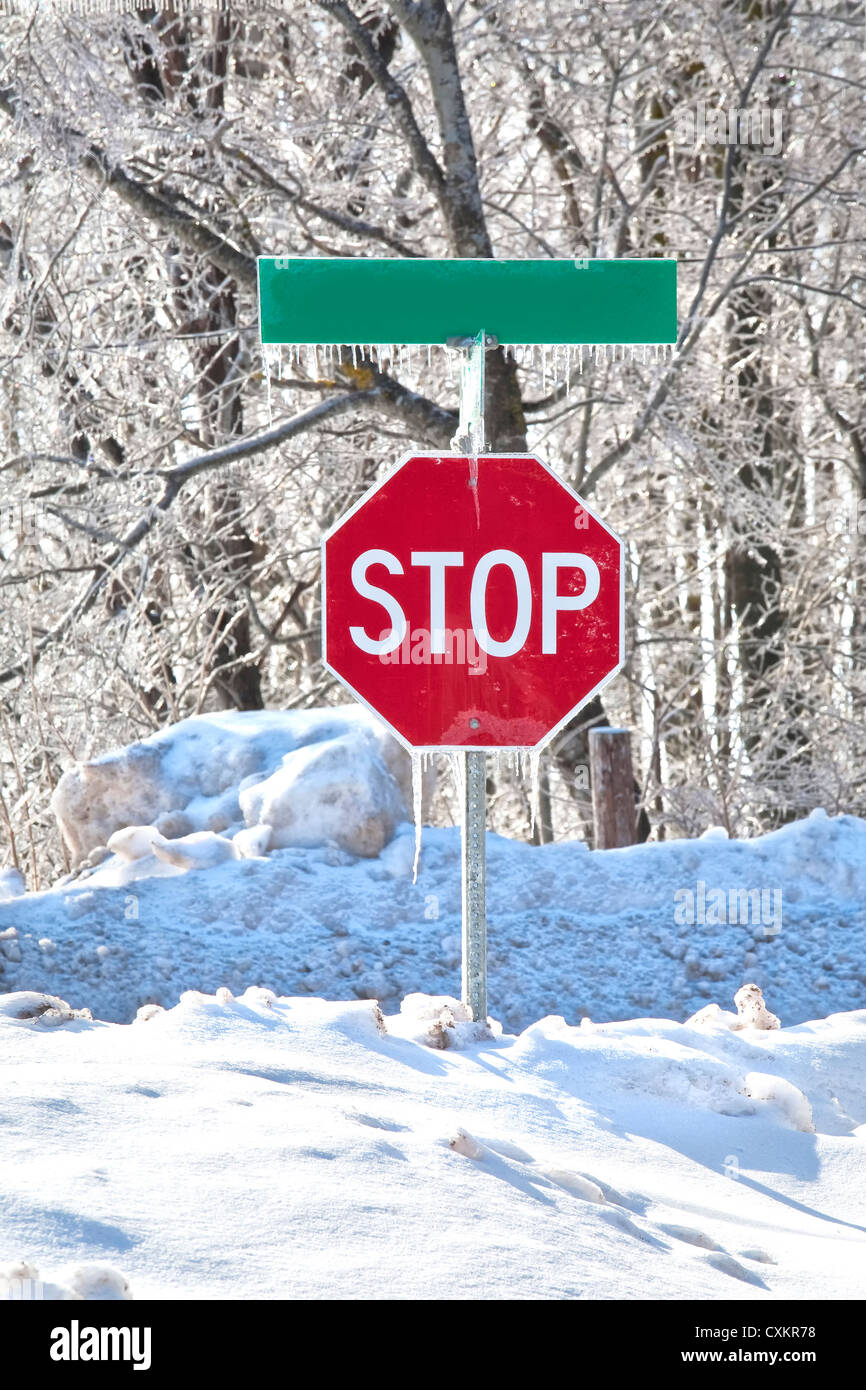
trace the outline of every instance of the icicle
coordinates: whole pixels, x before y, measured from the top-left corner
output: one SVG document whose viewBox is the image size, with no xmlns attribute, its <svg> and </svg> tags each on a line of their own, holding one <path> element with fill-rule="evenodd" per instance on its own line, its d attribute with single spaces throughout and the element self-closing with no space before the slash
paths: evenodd
<svg viewBox="0 0 866 1390">
<path fill-rule="evenodd" d="M 411 756 L 414 828 L 415 834 L 415 845 L 413 865 L 413 884 L 417 883 L 418 872 L 421 848 L 422 830 L 422 807 L 424 764 L 426 755 L 412 750 Z"/>
<path fill-rule="evenodd" d="M 476 519 L 476 526 L 480 530 L 480 505 L 479 472 L 479 460 L 477 454 L 473 452 L 470 456 L 469 461 L 469 486 L 472 491 L 475 509 Z"/>
<path fill-rule="evenodd" d="M 427 366 L 429 370 L 432 366 L 432 344 L 427 344 Z"/>
<path fill-rule="evenodd" d="M 448 758 L 450 773 L 455 781 L 455 793 L 459 810 L 456 820 L 463 821 L 463 803 L 466 798 L 466 759 L 462 753 L 449 753 Z"/>
<path fill-rule="evenodd" d="M 530 837 L 534 836 L 539 804 L 540 781 L 539 777 L 541 750 L 532 749 L 529 754 L 530 794 Z"/>
</svg>

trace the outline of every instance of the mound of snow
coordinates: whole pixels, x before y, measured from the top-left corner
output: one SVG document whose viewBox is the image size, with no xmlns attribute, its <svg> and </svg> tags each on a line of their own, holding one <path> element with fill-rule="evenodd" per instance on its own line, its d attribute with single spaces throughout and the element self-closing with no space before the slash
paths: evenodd
<svg viewBox="0 0 866 1390">
<path fill-rule="evenodd" d="M 0 870 L 0 901 L 7 901 L 26 893 L 26 881 L 18 868 L 8 867 Z"/>
<path fill-rule="evenodd" d="M 866 1249 L 866 1165 L 861 1161 L 866 1120 L 866 1010 L 786 1029 L 710 1030 L 653 1018 L 571 1028 L 556 1016 L 541 1019 L 517 1037 L 500 1033 L 466 1046 L 436 1051 L 405 1034 L 461 1009 L 453 998 L 417 998 L 385 1021 L 372 1001 L 329 1002 L 253 987 L 237 998 L 227 986 L 216 995 L 194 990 L 140 1027 L 89 1022 L 48 1032 L 17 1022 L 0 1008 L 3 1170 L 0 1258 L 2 1278 L 37 1280 L 39 1270 L 53 1271 L 41 1294 L 21 1289 L 20 1295 L 81 1299 L 130 1297 L 190 1299 L 381 1299 L 799 1299 L 859 1297 Z M 461 1258 L 428 1259 L 431 1242 Z"/>
<path fill-rule="evenodd" d="M 35 1300 L 50 1301 L 130 1301 L 133 1297 L 129 1282 L 123 1274 L 110 1266 L 87 1264 L 77 1266 L 62 1272 L 52 1279 L 44 1279 L 37 1266 L 26 1261 L 0 1268 L 0 1299 L 27 1301 Z"/>
<path fill-rule="evenodd" d="M 354 853 L 376 854 L 412 805 L 410 758 L 403 748 L 370 713 L 354 705 L 301 711 L 221 712 L 186 719 L 114 754 L 74 765 L 63 774 L 51 799 L 64 839 L 76 862 L 89 861 L 121 831 L 131 828 L 131 834 L 113 840 L 111 850 L 133 860 L 147 856 L 148 827 L 164 839 L 177 839 L 198 831 L 237 831 L 243 826 L 271 826 L 273 845 L 308 844 L 334 840 Z M 8 877 L 10 891 L 17 885 Z"/>
<path fill-rule="evenodd" d="M 92 1020 L 92 1014 L 89 1008 L 73 1009 L 63 1000 L 57 997 L 33 991 L 17 991 L 0 996 L 0 1017 L 9 1021 L 28 1024 L 37 1023 L 42 1026 L 52 1027 L 78 1019 Z"/>
<path fill-rule="evenodd" d="M 786 1027 L 810 1018 L 864 1007 L 866 998 L 866 821 L 850 816 L 808 818 L 753 841 L 686 840 L 592 853 L 579 841 L 537 846 L 487 836 L 488 998 L 508 1031 L 517 1031 L 544 1014 L 562 1014 L 570 1023 L 663 1015 L 683 1020 L 698 1013 L 704 1031 L 727 1026 L 755 1033 L 755 1012 L 733 1013 L 730 1001 L 743 986 L 757 986 Z M 460 836 L 458 829 L 424 827 L 418 882 L 413 882 L 414 837 L 406 822 L 376 859 L 353 856 L 333 843 L 270 849 L 271 826 L 251 826 L 213 838 L 220 857 L 229 843 L 241 855 L 192 874 L 151 854 L 131 860 L 113 854 L 75 881 L 0 903 L 0 989 L 48 992 L 114 1021 L 130 1021 L 144 1004 L 174 1005 L 184 989 L 228 987 L 236 994 L 263 979 L 280 994 L 375 999 L 394 1014 L 405 996 L 418 992 L 455 998 L 460 992 L 461 891 Z M 716 887 L 729 901 L 742 887 L 759 910 L 763 887 L 784 884 L 780 929 L 753 914 L 719 923 L 707 913 L 682 923 L 679 896 L 688 883 Z"/>
<path fill-rule="evenodd" d="M 413 992 L 402 1000 L 399 1020 L 392 1020 L 390 1029 L 397 1034 L 438 1050 L 449 1048 L 464 1048 L 499 1035 L 501 1026 L 489 1020 L 474 1021 L 468 1007 L 460 1001 L 449 996 L 431 996 Z"/>
<path fill-rule="evenodd" d="M 777 1106 L 795 1129 L 805 1132 L 814 1132 L 814 1127 L 811 1108 L 808 1100 L 801 1090 L 781 1077 L 757 1072 L 748 1072 L 744 1079 L 743 1093 L 751 1098 Z"/>
<path fill-rule="evenodd" d="M 332 841 L 350 853 L 366 857 L 376 857 L 393 836 L 398 822 L 406 817 L 406 807 L 397 784 L 381 754 L 381 745 L 370 730 L 364 729 L 306 746 L 285 755 L 279 768 L 266 779 L 254 782 L 239 793 L 240 806 L 248 827 L 270 827 L 270 847 L 311 846 Z"/>
</svg>

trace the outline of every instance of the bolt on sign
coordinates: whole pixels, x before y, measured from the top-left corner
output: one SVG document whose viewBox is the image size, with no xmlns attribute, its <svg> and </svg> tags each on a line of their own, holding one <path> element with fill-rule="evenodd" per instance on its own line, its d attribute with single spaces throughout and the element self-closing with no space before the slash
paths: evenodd
<svg viewBox="0 0 866 1390">
<path fill-rule="evenodd" d="M 409 455 L 330 530 L 323 542 L 325 664 L 359 700 L 378 713 L 405 745 L 415 749 L 525 749 L 540 746 L 619 670 L 623 659 L 623 542 L 534 455 L 442 455 Z"/>
</svg>

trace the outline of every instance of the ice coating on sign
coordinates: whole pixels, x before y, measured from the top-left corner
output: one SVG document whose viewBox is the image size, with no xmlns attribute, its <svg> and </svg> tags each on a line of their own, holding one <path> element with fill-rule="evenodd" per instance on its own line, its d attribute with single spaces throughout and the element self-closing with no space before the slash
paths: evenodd
<svg viewBox="0 0 866 1390">
<path fill-rule="evenodd" d="M 535 749 L 530 752 L 529 758 L 530 780 L 530 838 L 534 837 L 539 805 L 540 777 L 540 750 Z"/>
<path fill-rule="evenodd" d="M 412 779 L 412 791 L 414 835 L 413 884 L 417 883 L 422 837 L 422 807 L 424 772 L 427 759 L 425 755 L 413 751 L 411 755 Z"/>
</svg>

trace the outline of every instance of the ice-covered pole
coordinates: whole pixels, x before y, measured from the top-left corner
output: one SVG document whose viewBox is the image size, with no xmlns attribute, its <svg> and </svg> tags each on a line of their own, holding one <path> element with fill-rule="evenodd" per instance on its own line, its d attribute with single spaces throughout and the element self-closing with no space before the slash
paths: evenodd
<svg viewBox="0 0 866 1390">
<path fill-rule="evenodd" d="M 475 1020 L 485 1021 L 487 1014 L 486 867 L 486 756 L 483 751 L 470 750 L 457 754 L 463 760 L 461 837 L 462 857 L 462 971 L 461 998 Z M 459 424 L 453 447 L 470 458 L 469 486 L 478 489 L 477 455 L 485 450 L 484 414 L 485 396 L 484 356 L 486 348 L 497 345 L 494 337 L 481 331 L 475 339 L 451 341 L 461 352 Z M 477 493 L 474 502 L 477 516 L 480 510 Z"/>
</svg>

